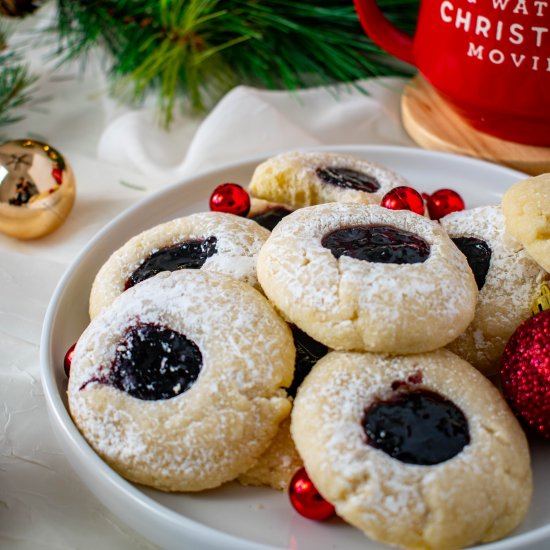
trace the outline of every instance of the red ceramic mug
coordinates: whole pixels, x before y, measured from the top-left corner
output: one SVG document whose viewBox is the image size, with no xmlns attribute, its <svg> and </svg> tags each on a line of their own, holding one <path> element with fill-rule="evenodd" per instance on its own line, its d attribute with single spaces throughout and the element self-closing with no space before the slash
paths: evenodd
<svg viewBox="0 0 550 550">
<path fill-rule="evenodd" d="M 377 45 L 398 58 L 414 65 L 439 93 L 475 128 L 507 140 L 541 146 L 550 146 L 550 0 L 422 0 L 414 38 L 398 30 L 385 18 L 374 0 L 354 0 L 356 9 L 365 32 Z"/>
</svg>

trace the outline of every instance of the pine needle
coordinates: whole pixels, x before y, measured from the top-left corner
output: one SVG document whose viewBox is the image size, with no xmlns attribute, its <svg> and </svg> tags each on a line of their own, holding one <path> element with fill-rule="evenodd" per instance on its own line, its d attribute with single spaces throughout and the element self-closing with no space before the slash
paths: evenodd
<svg viewBox="0 0 550 550">
<path fill-rule="evenodd" d="M 23 118 L 22 112 L 17 112 L 21 107 L 30 101 L 32 91 L 31 86 L 37 79 L 30 74 L 26 66 L 22 64 L 19 56 L 15 53 L 9 50 L 5 49 L 5 31 L 0 27 L 0 126 L 13 123 Z"/>
<path fill-rule="evenodd" d="M 95 45 L 103 46 L 112 60 L 110 71 L 115 90 L 138 102 L 149 92 L 157 94 L 165 125 L 170 123 L 177 103 L 190 105 L 192 109 L 200 111 L 208 108 L 233 85 L 240 83 L 274 89 L 296 89 L 301 87 L 354 81 L 370 76 L 401 74 L 406 70 L 396 68 L 395 60 L 383 52 L 363 33 L 351 0 L 309 0 L 297 2 L 289 0 L 105 0 L 58 0 L 57 32 L 60 39 L 59 55 L 65 60 L 83 56 Z M 414 28 L 419 0 L 380 0 L 379 4 L 389 19 L 405 31 Z"/>
</svg>

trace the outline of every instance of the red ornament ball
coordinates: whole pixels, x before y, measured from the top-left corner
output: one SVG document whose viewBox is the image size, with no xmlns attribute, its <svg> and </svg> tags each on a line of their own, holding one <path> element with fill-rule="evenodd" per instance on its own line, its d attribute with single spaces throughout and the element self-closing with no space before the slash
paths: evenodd
<svg viewBox="0 0 550 550">
<path fill-rule="evenodd" d="M 440 189 L 431 194 L 423 194 L 425 199 L 429 215 L 432 220 L 438 220 L 450 213 L 464 210 L 465 204 L 461 196 L 456 192 L 450 189 Z"/>
<path fill-rule="evenodd" d="M 504 395 L 515 414 L 528 427 L 546 438 L 550 439 L 550 310 L 545 310 L 526 320 L 518 327 L 506 345 L 502 358 L 501 375 L 503 391 Z"/>
<path fill-rule="evenodd" d="M 246 217 L 250 209 L 250 198 L 246 190 L 240 185 L 233 183 L 225 183 L 216 187 L 210 198 L 209 204 L 210 210 L 234 214 L 239 216 Z"/>
<path fill-rule="evenodd" d="M 424 216 L 425 207 L 423 198 L 415 189 L 405 186 L 400 186 L 392 189 L 382 197 L 381 206 L 394 210 L 408 210 Z"/>
<path fill-rule="evenodd" d="M 309 519 L 317 521 L 323 521 L 328 519 L 335 514 L 335 510 L 334 506 L 324 499 L 317 490 L 307 474 L 305 468 L 302 468 L 294 474 L 289 486 L 289 498 L 292 505 L 299 514 Z"/>
<path fill-rule="evenodd" d="M 76 343 L 74 343 L 68 350 L 65 355 L 64 360 L 64 370 L 67 377 L 68 379 L 70 375 L 70 372 L 73 356 L 76 345 Z"/>
</svg>

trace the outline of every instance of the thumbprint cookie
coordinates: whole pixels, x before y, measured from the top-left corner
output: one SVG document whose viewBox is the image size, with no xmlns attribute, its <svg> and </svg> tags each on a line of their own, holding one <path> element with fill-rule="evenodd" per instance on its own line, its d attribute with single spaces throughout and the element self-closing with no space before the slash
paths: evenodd
<svg viewBox="0 0 550 550">
<path fill-rule="evenodd" d="M 394 211 L 377 206 L 346 203 L 331 203 L 299 209 L 281 220 L 261 249 L 258 258 L 258 278 L 265 293 L 286 318 L 319 342 L 333 349 L 397 353 L 402 354 L 429 351 L 446 345 L 463 332 L 473 319 L 478 291 L 474 277 L 466 259 L 438 223 L 408 211 Z"/>
<path fill-rule="evenodd" d="M 453 213 L 439 220 L 453 241 L 466 257 L 475 277 L 479 292 L 474 319 L 465 332 L 448 345 L 449 349 L 489 376 L 499 371 L 500 361 L 505 345 L 519 324 L 530 316 L 532 302 L 537 296 L 540 276 L 543 271 L 540 267 L 530 256 L 520 242 L 506 232 L 504 219 L 500 206 L 486 206 Z"/>
<path fill-rule="evenodd" d="M 322 496 L 335 506 L 337 514 L 376 541 L 409 549 L 423 548 L 449 550 L 502 538 L 517 526 L 526 514 L 532 494 L 532 478 L 528 445 L 524 433 L 499 392 L 480 372 L 448 350 L 443 349 L 428 353 L 405 356 L 390 356 L 366 353 L 332 352 L 318 362 L 299 389 L 291 415 L 291 433 L 310 477 Z"/>
<path fill-rule="evenodd" d="M 127 290 L 91 322 L 78 341 L 73 356 L 68 391 L 70 412 L 82 434 L 101 457 L 127 479 L 167 491 L 196 491 L 217 486 L 236 477 L 253 466 L 270 444 L 280 424 L 290 414 L 291 404 L 285 389 L 291 383 L 294 369 L 295 351 L 290 330 L 264 297 L 250 285 L 221 274 L 194 270 L 161 273 Z"/>
<path fill-rule="evenodd" d="M 173 271 L 181 269 L 196 269 L 222 273 L 236 278 L 257 287 L 256 268 L 256 260 L 258 251 L 269 235 L 268 231 L 251 220 L 233 215 L 219 212 L 206 212 L 193 214 L 158 225 L 135 236 L 114 252 L 98 272 L 92 287 L 89 306 L 90 317 L 94 318 L 100 311 L 111 304 L 115 298 L 129 288 L 162 271 Z"/>
<path fill-rule="evenodd" d="M 258 166 L 255 170 L 249 188 L 251 195 L 260 199 L 287 204 L 294 208 L 299 208 L 329 202 L 357 202 L 367 204 L 379 204 L 383 196 L 393 187 L 410 185 L 402 176 L 379 164 L 346 154 L 313 152 L 301 152 L 295 151 L 274 156 Z"/>
</svg>

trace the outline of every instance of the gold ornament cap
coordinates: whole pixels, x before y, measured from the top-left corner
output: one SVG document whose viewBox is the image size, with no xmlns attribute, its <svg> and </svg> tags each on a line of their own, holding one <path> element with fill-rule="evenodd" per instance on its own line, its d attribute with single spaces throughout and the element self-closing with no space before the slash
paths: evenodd
<svg viewBox="0 0 550 550">
<path fill-rule="evenodd" d="M 0 144 L 0 232 L 21 239 L 31 239 L 40 237 L 52 232 L 64 222 L 72 208 L 75 198 L 75 179 L 71 168 L 62 155 L 48 144 L 28 139 L 10 141 Z"/>
<path fill-rule="evenodd" d="M 535 315 L 545 310 L 550 309 L 550 287 L 545 283 L 541 285 L 539 290 L 539 294 L 534 301 L 531 307 L 532 315 Z"/>
</svg>

